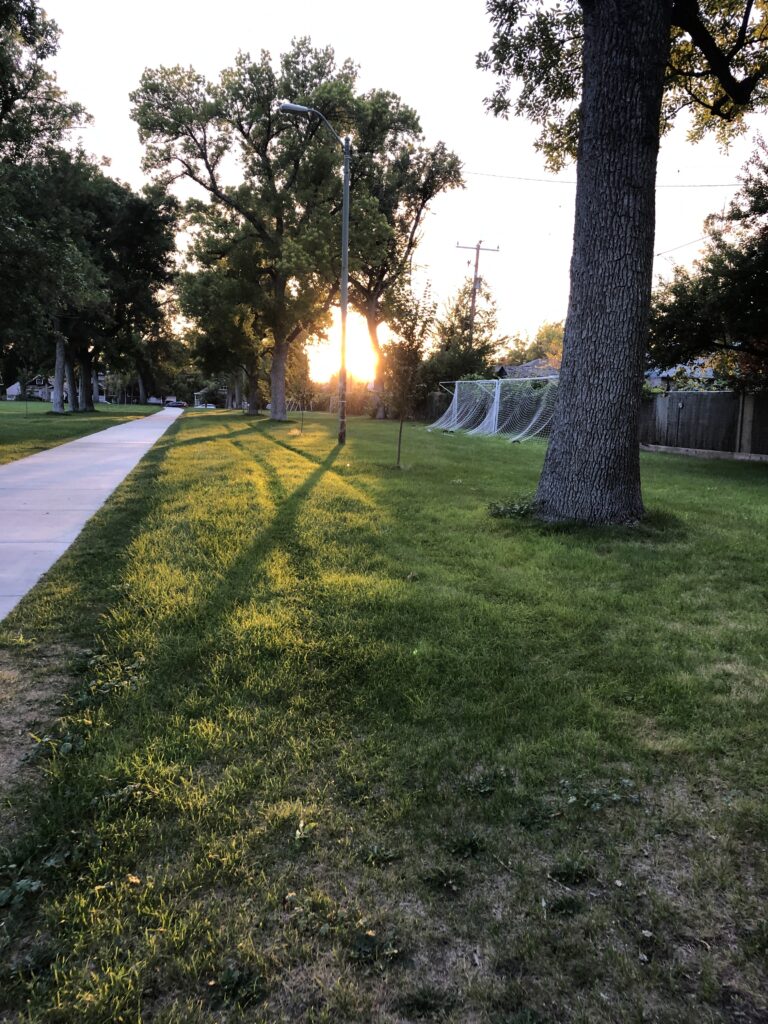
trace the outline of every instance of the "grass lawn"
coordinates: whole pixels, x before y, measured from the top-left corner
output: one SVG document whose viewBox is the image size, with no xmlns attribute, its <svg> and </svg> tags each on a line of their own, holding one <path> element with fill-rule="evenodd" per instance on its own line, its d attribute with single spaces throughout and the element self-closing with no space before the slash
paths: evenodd
<svg viewBox="0 0 768 1024">
<path fill-rule="evenodd" d="M 403 472 L 393 471 L 397 425 L 353 418 L 345 450 L 335 449 L 335 422 L 311 416 L 303 430 L 231 413 L 188 413 L 165 435 L 44 581 L 3 624 L 3 657 L 31 678 L 62 673 L 70 687 L 59 722 L 37 744 L 39 775 L 9 797 L 16 824 L 0 858 L 0 1021 L 39 1022 L 349 1022 L 487 1024 L 765 1022 L 768 1018 L 767 858 L 768 696 L 768 466 L 654 455 L 642 459 L 649 520 L 637 530 L 541 528 L 526 520 L 489 518 L 487 504 L 533 490 L 544 448 L 406 429 Z"/>
<path fill-rule="evenodd" d="M 94 413 L 52 415 L 50 403 L 13 401 L 0 401 L 0 464 L 10 462 L 123 422 L 158 411 L 158 405 L 98 405 Z"/>
</svg>

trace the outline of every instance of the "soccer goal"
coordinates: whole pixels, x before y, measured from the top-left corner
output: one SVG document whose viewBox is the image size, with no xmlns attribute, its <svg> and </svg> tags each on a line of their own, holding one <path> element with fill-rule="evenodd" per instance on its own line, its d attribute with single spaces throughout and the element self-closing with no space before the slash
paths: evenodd
<svg viewBox="0 0 768 1024">
<path fill-rule="evenodd" d="M 512 441 L 521 441 L 534 437 L 548 437 L 557 391 L 557 377 L 536 377 L 457 381 L 446 387 L 453 388 L 452 401 L 446 412 L 427 429 L 451 432 L 461 431 L 474 435 L 501 435 Z"/>
</svg>

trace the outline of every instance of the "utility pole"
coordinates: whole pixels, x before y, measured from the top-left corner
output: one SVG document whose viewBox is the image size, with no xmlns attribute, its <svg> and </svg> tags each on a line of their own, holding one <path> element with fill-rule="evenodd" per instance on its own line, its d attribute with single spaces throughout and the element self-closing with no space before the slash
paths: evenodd
<svg viewBox="0 0 768 1024">
<path fill-rule="evenodd" d="M 474 271 L 471 298 L 469 334 L 469 343 L 471 348 L 473 340 L 474 324 L 475 318 L 477 293 L 479 289 L 481 280 L 479 276 L 480 251 L 499 252 L 498 245 L 495 249 L 483 248 L 481 240 L 474 246 L 462 246 L 457 242 L 457 249 L 474 249 L 475 255 Z"/>
</svg>

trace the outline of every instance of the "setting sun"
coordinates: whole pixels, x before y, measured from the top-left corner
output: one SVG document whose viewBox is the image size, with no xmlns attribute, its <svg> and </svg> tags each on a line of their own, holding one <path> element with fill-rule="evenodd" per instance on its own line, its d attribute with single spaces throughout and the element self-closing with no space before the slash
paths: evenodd
<svg viewBox="0 0 768 1024">
<path fill-rule="evenodd" d="M 377 359 L 369 338 L 366 321 L 359 315 L 350 310 L 347 322 L 347 362 L 348 376 L 363 382 L 372 382 L 375 378 Z M 325 383 L 339 371 L 340 358 L 341 330 L 340 310 L 333 309 L 333 323 L 328 333 L 328 339 L 310 343 L 307 348 L 311 379 L 317 383 Z M 384 341 L 387 337 L 386 325 L 380 327 L 380 340 Z"/>
</svg>

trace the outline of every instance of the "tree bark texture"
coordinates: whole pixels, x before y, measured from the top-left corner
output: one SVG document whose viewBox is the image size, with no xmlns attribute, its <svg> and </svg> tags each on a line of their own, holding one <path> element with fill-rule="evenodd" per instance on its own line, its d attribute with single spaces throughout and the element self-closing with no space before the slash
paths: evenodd
<svg viewBox="0 0 768 1024">
<path fill-rule="evenodd" d="M 376 308 L 367 310 L 366 318 L 370 341 L 376 355 L 376 367 L 374 383 L 375 419 L 386 419 L 386 409 L 384 399 L 383 363 L 378 333 L 379 322 Z"/>
<path fill-rule="evenodd" d="M 147 403 L 147 389 L 145 380 L 142 371 L 137 369 L 137 380 L 139 395 L 139 403 L 143 405 Z"/>
<path fill-rule="evenodd" d="M 73 360 L 71 354 L 65 350 L 65 372 L 67 384 L 67 396 L 71 412 L 79 412 L 78 387 Z"/>
<path fill-rule="evenodd" d="M 275 343 L 272 355 L 272 363 L 270 373 L 271 399 L 271 420 L 287 420 L 286 401 L 286 369 L 289 344 L 285 341 Z"/>
<path fill-rule="evenodd" d="M 52 412 L 59 414 L 65 414 L 64 401 L 65 357 L 65 339 L 60 336 L 56 338 L 55 347 L 55 356 L 54 383 L 52 397 Z"/>
<path fill-rule="evenodd" d="M 623 524 L 635 522 L 643 515 L 639 459 L 639 416 L 643 360 L 651 293 L 655 214 L 655 184 L 663 78 L 669 48 L 670 26 L 669 4 L 663 0 L 582 0 L 584 19 L 583 85 L 570 294 L 558 395 L 550 441 L 536 497 L 537 512 L 543 520 Z"/>
<path fill-rule="evenodd" d="M 246 372 L 247 376 L 248 392 L 247 415 L 258 415 L 260 408 L 259 375 L 259 364 L 256 358 L 248 366 Z"/>
<path fill-rule="evenodd" d="M 91 372 L 92 400 L 95 406 L 98 404 L 100 395 L 99 393 L 98 372 L 95 365 L 92 365 Z"/>
<path fill-rule="evenodd" d="M 80 358 L 79 393 L 79 411 L 91 412 L 94 411 L 94 407 L 92 395 L 92 383 L 91 379 L 92 359 L 89 352 L 84 352 Z"/>
</svg>

